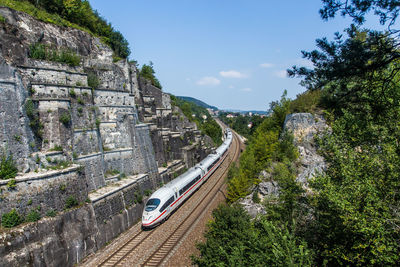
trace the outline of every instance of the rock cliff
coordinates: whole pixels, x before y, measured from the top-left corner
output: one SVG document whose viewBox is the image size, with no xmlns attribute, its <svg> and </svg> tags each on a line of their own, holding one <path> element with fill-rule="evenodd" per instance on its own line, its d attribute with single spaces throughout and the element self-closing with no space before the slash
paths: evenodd
<svg viewBox="0 0 400 267">
<path fill-rule="evenodd" d="M 299 166 L 297 169 L 297 175 L 296 179 L 303 187 L 307 192 L 309 189 L 308 184 L 308 180 L 318 173 L 322 173 L 326 169 L 326 164 L 323 157 L 318 154 L 316 145 L 314 139 L 316 135 L 325 131 L 328 129 L 325 119 L 319 115 L 313 115 L 309 113 L 294 113 L 286 116 L 283 128 L 292 133 L 294 137 L 294 145 L 298 148 L 299 154 Z M 252 194 L 239 201 L 253 218 L 258 214 L 263 214 L 265 211 L 262 204 L 254 203 L 252 196 L 257 193 L 261 201 L 266 197 L 277 197 L 279 194 L 279 187 L 271 173 L 272 172 L 264 171 L 260 173 L 259 179 L 262 181 L 253 190 Z"/>
<path fill-rule="evenodd" d="M 132 225 L 140 218 L 144 200 L 153 190 L 193 165 L 209 153 L 210 139 L 201 135 L 195 124 L 189 122 L 178 108 L 172 106 L 168 95 L 139 77 L 136 67 L 125 60 L 114 62 L 112 50 L 98 39 L 85 32 L 38 21 L 26 14 L 4 7 L 0 7 L 0 15 L 6 19 L 0 22 L 0 155 L 12 156 L 18 168 L 18 176 L 14 179 L 0 180 L 0 214 L 4 215 L 14 209 L 22 216 L 34 211 L 47 218 L 9 230 L 4 230 L 0 236 L 0 266 L 38 265 L 55 266 L 71 266 L 98 249 Z M 71 52 L 81 61 L 76 66 L 34 58 L 31 54 L 35 45 L 42 45 L 54 53 Z M 81 206 L 71 211 L 67 204 L 70 199 Z M 59 214 L 53 220 L 45 214 Z"/>
</svg>

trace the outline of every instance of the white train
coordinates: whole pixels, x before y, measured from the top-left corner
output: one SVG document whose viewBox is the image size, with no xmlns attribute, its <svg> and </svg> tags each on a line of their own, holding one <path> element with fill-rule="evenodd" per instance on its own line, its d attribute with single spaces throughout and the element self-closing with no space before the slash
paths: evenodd
<svg viewBox="0 0 400 267">
<path fill-rule="evenodd" d="M 143 212 L 142 221 L 142 228 L 151 228 L 165 221 L 173 211 L 179 207 L 189 196 L 198 189 L 218 167 L 227 155 L 227 152 L 232 142 L 232 133 L 228 128 L 225 132 L 225 138 L 223 144 L 216 149 L 215 152 L 209 155 L 199 163 L 172 181 L 162 187 L 152 194 L 146 204 Z"/>
</svg>

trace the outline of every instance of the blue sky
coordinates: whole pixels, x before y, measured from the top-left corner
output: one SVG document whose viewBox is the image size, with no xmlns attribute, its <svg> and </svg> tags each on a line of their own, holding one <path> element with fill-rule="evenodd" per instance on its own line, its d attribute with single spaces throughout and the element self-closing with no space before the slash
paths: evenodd
<svg viewBox="0 0 400 267">
<path fill-rule="evenodd" d="M 322 21 L 318 12 L 322 5 L 320 0 L 283 0 L 279 1 L 263 0 L 154 0 L 150 1 L 126 0 L 91 0 L 91 5 L 118 30 L 123 34 L 128 41 L 132 52 L 130 58 L 137 60 L 140 65 L 152 61 L 158 78 L 162 85 L 164 91 L 175 95 L 192 96 L 222 109 L 267 110 L 270 102 L 279 99 L 285 89 L 291 99 L 305 90 L 299 84 L 300 80 L 286 77 L 286 69 L 294 65 L 305 65 L 310 64 L 301 57 L 301 50 L 311 50 L 315 48 L 315 39 L 325 37 L 332 39 L 334 32 L 341 31 L 349 24 L 349 20 L 339 17 L 327 22 Z"/>
</svg>

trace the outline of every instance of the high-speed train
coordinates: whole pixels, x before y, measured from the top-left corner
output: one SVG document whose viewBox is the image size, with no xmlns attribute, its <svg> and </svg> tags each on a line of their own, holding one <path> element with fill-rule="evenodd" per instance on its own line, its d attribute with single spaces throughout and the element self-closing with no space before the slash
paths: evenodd
<svg viewBox="0 0 400 267">
<path fill-rule="evenodd" d="M 179 207 L 187 198 L 201 186 L 218 167 L 227 155 L 227 152 L 232 142 L 232 132 L 227 128 L 224 135 L 225 138 L 223 144 L 216 149 L 214 153 L 209 154 L 206 158 L 183 174 L 159 189 L 151 195 L 146 204 L 143 212 L 142 221 L 142 228 L 151 228 L 165 221 L 173 211 Z"/>
</svg>

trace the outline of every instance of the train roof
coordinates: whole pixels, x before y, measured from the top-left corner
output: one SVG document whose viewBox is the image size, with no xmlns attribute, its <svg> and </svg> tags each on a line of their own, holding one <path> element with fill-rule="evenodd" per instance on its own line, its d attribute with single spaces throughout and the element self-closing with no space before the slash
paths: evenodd
<svg viewBox="0 0 400 267">
<path fill-rule="evenodd" d="M 195 176 L 200 175 L 201 175 L 201 170 L 195 167 L 192 167 L 186 172 L 182 174 L 167 184 L 166 187 L 167 187 L 173 190 L 174 187 L 179 188 L 187 183 L 186 181 L 189 180 L 193 179 Z"/>
</svg>

